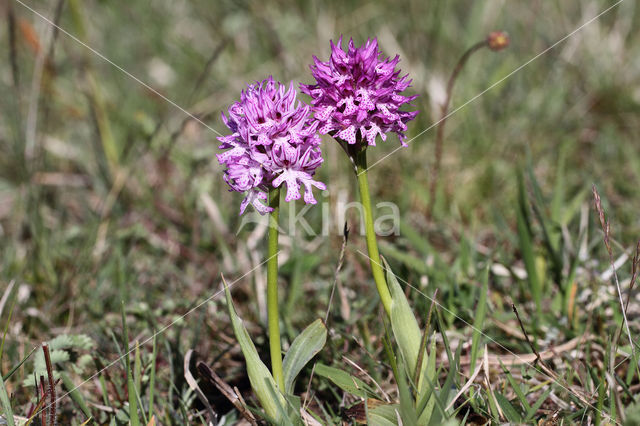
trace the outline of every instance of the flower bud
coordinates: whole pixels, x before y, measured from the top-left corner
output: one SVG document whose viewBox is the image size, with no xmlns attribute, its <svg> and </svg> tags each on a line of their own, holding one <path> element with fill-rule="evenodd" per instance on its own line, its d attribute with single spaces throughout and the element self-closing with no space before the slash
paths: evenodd
<svg viewBox="0 0 640 426">
<path fill-rule="evenodd" d="M 508 47 L 510 41 L 507 33 L 502 31 L 492 31 L 487 37 L 487 44 L 490 49 L 494 51 L 499 51 L 504 49 Z"/>
</svg>

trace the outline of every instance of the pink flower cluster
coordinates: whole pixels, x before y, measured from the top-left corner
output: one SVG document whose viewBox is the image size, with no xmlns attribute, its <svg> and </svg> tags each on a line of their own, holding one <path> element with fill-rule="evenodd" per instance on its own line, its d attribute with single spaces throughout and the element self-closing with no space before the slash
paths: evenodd
<svg viewBox="0 0 640 426">
<path fill-rule="evenodd" d="M 395 69 L 399 61 L 398 55 L 392 59 L 383 57 L 376 39 L 370 40 L 357 49 L 350 39 L 346 53 L 342 48 L 342 37 L 335 46 L 331 41 L 331 57 L 326 63 L 314 57 L 315 64 L 311 67 L 312 75 L 316 80 L 316 84 L 301 86 L 302 92 L 311 96 L 315 119 L 320 122 L 319 130 L 321 134 L 331 133 L 335 138 L 353 144 L 365 139 L 368 145 L 374 145 L 378 134 L 384 141 L 388 132 L 396 132 L 402 144 L 406 146 L 404 133 L 407 129 L 406 123 L 416 117 L 419 111 L 401 111 L 401 107 L 415 99 L 418 95 L 404 96 L 400 93 L 408 88 L 411 82 L 406 75 L 400 78 L 400 71 Z"/>
<path fill-rule="evenodd" d="M 316 204 L 311 188 L 326 189 L 325 184 L 314 180 L 313 175 L 323 161 L 320 149 L 320 138 L 317 133 L 317 122 L 311 119 L 309 106 L 297 101 L 292 83 L 287 91 L 285 86 L 269 77 L 265 80 L 248 86 L 241 94 L 241 99 L 229 108 L 227 117 L 223 114 L 222 119 L 233 134 L 217 138 L 222 142 L 219 148 L 227 151 L 217 156 L 219 162 L 227 167 L 224 174 L 224 179 L 229 185 L 232 191 L 248 192 L 241 205 L 240 214 L 244 213 L 248 204 L 252 204 L 261 215 L 270 212 L 271 208 L 261 202 L 266 200 L 269 189 L 279 187 L 285 182 L 287 188 L 286 201 L 296 200 L 300 198 L 300 188 L 304 186 L 304 201 L 309 204 Z"/>
<path fill-rule="evenodd" d="M 400 78 L 400 71 L 395 69 L 400 57 L 384 58 L 379 50 L 376 38 L 357 48 L 350 39 L 347 51 L 342 50 L 342 36 L 336 45 L 331 42 L 331 57 L 326 63 L 314 57 L 315 64 L 310 68 L 317 84 L 301 85 L 301 91 L 312 98 L 311 107 L 297 100 L 292 83 L 287 91 L 285 86 L 272 78 L 250 85 L 241 94 L 241 99 L 228 109 L 228 116 L 222 115 L 222 119 L 232 133 L 218 138 L 222 143 L 219 148 L 226 151 L 216 157 L 226 167 L 224 178 L 233 191 L 245 192 L 246 196 L 241 205 L 240 215 L 250 203 L 263 215 L 272 209 L 264 204 L 269 190 L 287 184 L 286 202 L 301 198 L 300 191 L 304 185 L 304 201 L 309 204 L 316 204 L 311 188 L 326 189 L 325 184 L 313 179 L 316 170 L 323 162 L 318 134 L 330 134 L 339 141 L 363 146 L 374 145 L 378 135 L 385 141 L 389 132 L 395 132 L 405 147 L 407 122 L 415 118 L 419 111 L 404 111 L 399 108 L 418 97 L 401 95 L 411 84 L 406 75 Z"/>
</svg>

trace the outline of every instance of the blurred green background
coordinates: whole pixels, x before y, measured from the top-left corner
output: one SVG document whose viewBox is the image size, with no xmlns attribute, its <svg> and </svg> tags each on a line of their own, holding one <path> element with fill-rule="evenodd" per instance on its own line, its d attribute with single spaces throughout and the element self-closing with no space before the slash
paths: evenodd
<svg viewBox="0 0 640 426">
<path fill-rule="evenodd" d="M 382 251 L 409 281 L 421 284 L 429 295 L 438 287 L 448 306 L 462 318 L 473 318 L 478 260 L 489 259 L 507 266 L 522 267 L 516 224 L 519 172 L 525 175 L 528 191 L 537 194 L 542 216 L 555 214 L 557 231 L 577 238 L 588 227 L 590 231 L 581 265 L 604 269 L 591 259 L 606 259 L 593 217 L 588 222 L 592 183 L 598 187 L 612 221 L 612 234 L 620 249 L 631 247 L 640 235 L 640 37 L 638 8 L 633 0 L 625 0 L 540 57 L 533 58 L 614 4 L 612 0 L 512 1 L 199 1 L 3 0 L 0 31 L 0 294 L 11 288 L 17 300 L 0 364 L 5 372 L 39 342 L 61 334 L 89 334 L 106 360 L 116 358 L 111 332 L 119 327 L 120 300 L 124 300 L 132 319 L 131 334 L 141 341 L 220 289 L 220 272 L 237 281 L 237 303 L 258 336 L 264 319 L 263 239 L 257 226 L 242 227 L 238 211 L 242 195 L 228 192 L 215 157 L 218 144 L 215 132 L 228 133 L 220 117 L 248 83 L 271 76 L 281 81 L 312 82 L 308 67 L 314 55 L 326 61 L 330 40 L 352 37 L 358 44 L 376 36 L 385 55 L 401 55 L 400 69 L 414 80 L 409 92 L 421 95 L 414 103 L 421 113 L 409 127 L 410 144 L 377 164 L 369 174 L 374 200 L 396 202 L 402 217 L 401 235 L 382 238 Z M 287 327 L 296 328 L 325 313 L 343 225 L 333 222 L 331 236 L 283 235 L 282 276 Z M 512 42 L 504 52 L 481 51 L 472 56 L 456 82 L 451 109 L 456 109 L 519 67 L 527 65 L 451 116 L 447 121 L 441 181 L 435 201 L 429 199 L 430 170 L 434 160 L 435 129 L 426 130 L 437 120 L 448 77 L 463 51 L 495 29 L 507 31 Z M 166 332 L 166 362 L 180 366 L 180 354 L 197 347 L 210 362 L 231 343 L 219 337 L 228 320 L 217 298 L 179 321 Z M 376 300 L 368 289 L 366 259 L 349 251 L 342 280 L 352 316 L 341 313 L 345 324 L 358 324 L 376 311 Z M 337 201 L 357 199 L 351 167 L 337 144 L 325 137 L 325 162 L 318 174 L 330 189 L 322 198 L 332 213 Z M 510 317 L 507 300 L 531 301 L 527 287 L 512 275 L 496 286 L 496 301 L 504 294 L 504 317 Z M 370 164 L 398 148 L 395 135 L 369 151 Z M 307 221 L 319 232 L 322 207 L 306 212 Z M 32 395 L 12 379 L 9 384 L 22 403 Z M 534 231 L 535 251 L 544 264 L 544 242 Z M 77 373 L 77 384 L 97 371 L 93 365 Z M 364 240 L 354 232 L 350 244 L 364 248 Z M 166 382 L 176 384 L 180 375 L 172 372 Z M 545 295 L 552 299 L 556 291 L 548 283 Z M 0 318 L 4 327 L 9 308 L 6 304 Z M 300 300 L 310 303 L 308 309 L 295 309 Z M 425 218 L 429 204 L 433 205 L 433 219 Z M 184 114 L 183 107 L 209 127 Z M 20 378 L 28 378 L 31 370 L 26 366 Z M 352 229 L 357 229 L 357 218 L 350 217 Z M 65 30 L 55 30 L 43 17 Z M 416 300 L 417 310 L 429 302 Z"/>
</svg>

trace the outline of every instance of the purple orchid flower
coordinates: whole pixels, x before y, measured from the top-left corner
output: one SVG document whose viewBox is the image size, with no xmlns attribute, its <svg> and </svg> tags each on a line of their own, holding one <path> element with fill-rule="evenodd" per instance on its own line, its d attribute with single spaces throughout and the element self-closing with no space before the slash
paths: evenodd
<svg viewBox="0 0 640 426">
<path fill-rule="evenodd" d="M 316 169 L 322 164 L 323 160 L 319 146 L 321 140 L 317 133 L 318 123 L 311 118 L 311 110 L 309 106 L 296 100 L 296 93 L 291 82 L 288 91 L 285 86 L 269 77 L 265 80 L 248 86 L 241 94 L 241 100 L 228 107 L 228 117 L 222 114 L 222 120 L 232 133 L 218 138 L 222 144 L 218 147 L 226 151 L 216 156 L 219 162 L 227 167 L 224 174 L 224 180 L 229 184 L 231 191 L 246 192 L 246 196 L 239 209 L 242 215 L 249 204 L 253 205 L 260 214 L 270 213 L 271 208 L 264 204 L 269 189 L 279 187 L 284 183 L 287 187 L 286 202 L 300 199 L 300 188 L 304 186 L 304 201 L 309 204 L 316 204 L 311 188 L 326 189 L 326 185 L 313 179 Z"/>
<path fill-rule="evenodd" d="M 375 145 L 378 134 L 385 141 L 389 132 L 396 132 L 402 145 L 406 146 L 405 138 L 406 124 L 417 116 L 418 111 L 401 111 L 400 108 L 414 100 L 418 95 L 404 96 L 400 94 L 410 86 L 411 81 L 406 76 L 400 77 L 400 71 L 395 69 L 399 61 L 398 55 L 392 59 L 383 57 L 375 38 L 356 48 L 352 39 L 348 45 L 348 51 L 342 50 L 342 36 L 336 45 L 331 41 L 331 57 L 325 63 L 314 56 L 314 64 L 310 67 L 317 84 L 301 85 L 301 91 L 312 98 L 312 107 L 315 118 L 319 123 L 319 133 L 330 134 L 334 137 L 351 145 L 366 140 L 367 145 Z"/>
</svg>

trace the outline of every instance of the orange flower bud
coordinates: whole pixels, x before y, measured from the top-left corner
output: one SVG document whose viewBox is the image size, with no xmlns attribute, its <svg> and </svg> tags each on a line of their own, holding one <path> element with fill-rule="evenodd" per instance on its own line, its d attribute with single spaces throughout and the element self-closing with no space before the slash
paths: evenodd
<svg viewBox="0 0 640 426">
<path fill-rule="evenodd" d="M 490 49 L 494 51 L 499 51 L 508 47 L 510 41 L 507 33 L 502 31 L 492 31 L 487 37 L 487 44 Z"/>
</svg>

